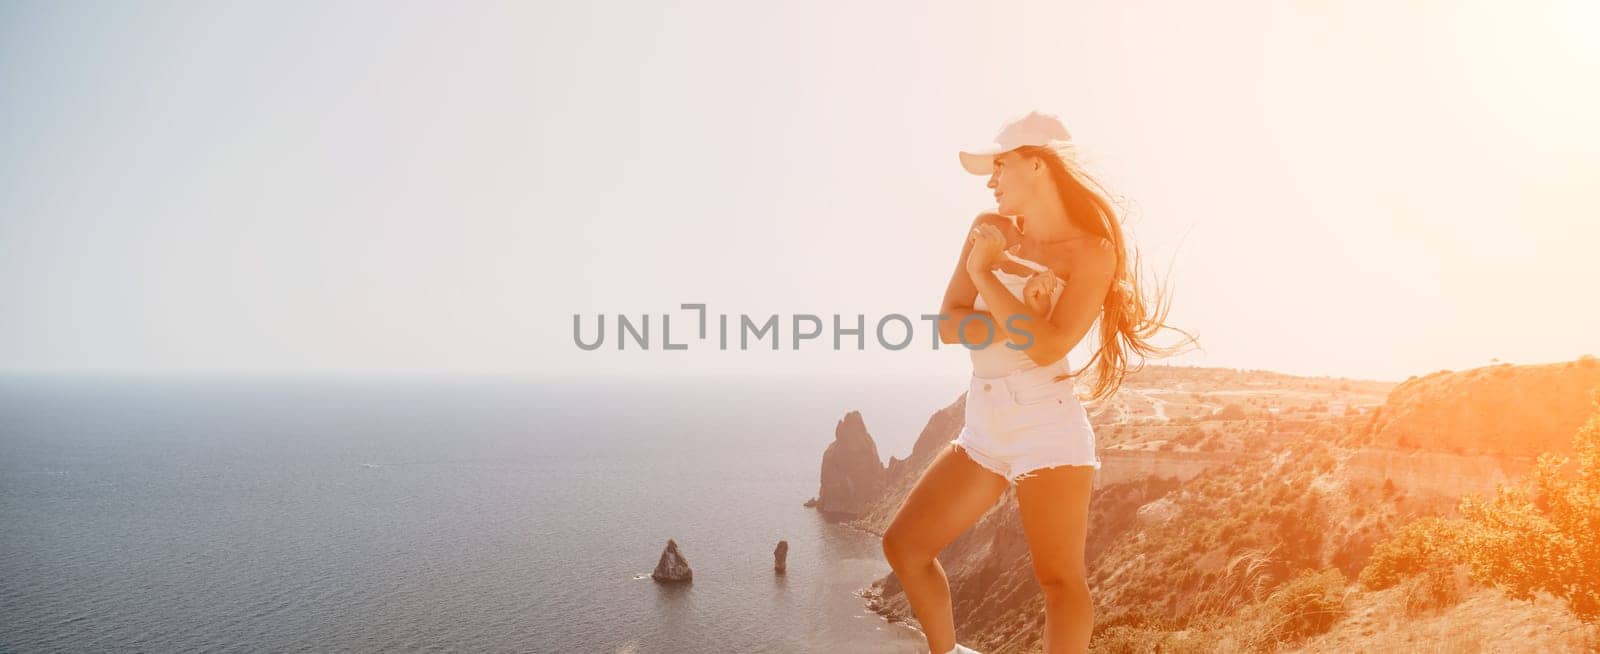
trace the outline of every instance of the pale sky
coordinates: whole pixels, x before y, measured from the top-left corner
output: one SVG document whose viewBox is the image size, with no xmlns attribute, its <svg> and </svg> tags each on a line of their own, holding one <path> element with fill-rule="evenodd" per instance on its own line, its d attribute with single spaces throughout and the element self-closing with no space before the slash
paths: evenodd
<svg viewBox="0 0 1600 654">
<path fill-rule="evenodd" d="M 991 137 L 1003 119 L 1034 109 L 1060 114 L 1097 172 L 1130 208 L 1126 225 L 1155 276 L 1171 276 L 1176 302 L 1169 320 L 1198 334 L 1206 350 L 1170 362 L 1384 379 L 1503 362 L 1538 363 L 1600 353 L 1600 198 L 1600 11 L 1593 2 L 1258 2 L 1222 3 L 644 3 L 206 3 L 8 2 L 0 5 L 0 370 L 238 373 L 500 373 L 541 376 L 700 375 L 761 372 L 961 378 L 970 368 L 964 349 L 931 350 L 926 322 L 909 350 L 831 351 L 831 336 L 780 351 L 725 351 L 695 339 L 686 302 L 705 302 L 713 315 L 865 314 L 869 329 L 882 315 L 935 313 L 972 216 L 993 205 L 983 179 L 961 171 L 956 148 Z M 652 314 L 651 351 L 579 350 L 572 338 L 573 314 Z M 674 313 L 673 338 L 689 350 L 661 351 L 659 314 Z"/>
</svg>

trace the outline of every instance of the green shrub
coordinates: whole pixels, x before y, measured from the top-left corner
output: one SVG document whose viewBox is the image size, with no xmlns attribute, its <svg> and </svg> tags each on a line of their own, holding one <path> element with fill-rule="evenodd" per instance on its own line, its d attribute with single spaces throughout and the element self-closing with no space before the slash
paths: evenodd
<svg viewBox="0 0 1600 654">
<path fill-rule="evenodd" d="M 1403 608 L 1406 617 L 1417 617 L 1427 613 L 1453 606 L 1462 600 L 1462 592 L 1455 566 L 1441 561 L 1430 565 L 1421 573 L 1405 581 L 1401 586 Z"/>
<path fill-rule="evenodd" d="M 1247 417 L 1246 411 L 1241 405 L 1234 403 L 1229 403 L 1218 412 L 1215 417 L 1220 420 L 1240 420 Z"/>
<path fill-rule="evenodd" d="M 1459 548 L 1461 526 L 1457 520 L 1433 516 L 1420 519 L 1404 526 L 1394 535 L 1377 545 L 1367 565 L 1360 574 L 1360 583 L 1368 589 L 1379 590 L 1394 586 L 1405 579 L 1422 573 L 1432 566 L 1447 565 L 1454 562 L 1456 552 Z"/>
</svg>

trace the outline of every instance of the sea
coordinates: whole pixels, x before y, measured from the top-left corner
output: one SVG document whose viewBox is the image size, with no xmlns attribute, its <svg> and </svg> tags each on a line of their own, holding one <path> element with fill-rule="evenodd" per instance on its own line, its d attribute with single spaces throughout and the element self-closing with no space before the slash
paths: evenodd
<svg viewBox="0 0 1600 654">
<path fill-rule="evenodd" d="M 832 652 L 905 653 L 927 651 L 919 633 L 869 612 L 855 592 L 889 572 L 876 536 L 825 521 L 804 502 L 817 494 L 821 456 L 845 412 L 860 409 L 883 457 L 905 456 L 931 413 L 958 397 L 965 379 L 696 378 L 308 377 L 152 376 L 21 373 L 0 376 L 0 652 L 599 652 Z M 669 538 L 675 540 L 694 572 L 690 584 L 659 584 L 649 576 Z M 788 540 L 787 574 L 774 574 L 773 549 Z"/>
</svg>

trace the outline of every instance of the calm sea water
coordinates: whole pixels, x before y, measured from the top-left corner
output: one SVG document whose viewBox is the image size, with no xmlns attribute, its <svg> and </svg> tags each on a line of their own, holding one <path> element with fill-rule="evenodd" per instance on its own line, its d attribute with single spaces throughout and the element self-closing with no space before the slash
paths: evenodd
<svg viewBox="0 0 1600 654">
<path fill-rule="evenodd" d="M 845 410 L 861 409 L 884 455 L 905 455 L 928 414 L 956 397 L 963 382 L 601 381 L 555 383 L 461 378 L 365 381 L 92 378 L 12 376 L 0 378 L 0 650 L 22 652 L 189 651 L 916 652 L 921 638 L 866 611 L 852 592 L 888 571 L 875 537 L 825 523 L 801 504 L 816 493 L 820 458 Z M 668 538 L 675 538 L 696 573 L 692 586 L 661 586 L 647 578 Z M 787 576 L 772 573 L 772 550 L 780 538 L 790 541 Z"/>
</svg>

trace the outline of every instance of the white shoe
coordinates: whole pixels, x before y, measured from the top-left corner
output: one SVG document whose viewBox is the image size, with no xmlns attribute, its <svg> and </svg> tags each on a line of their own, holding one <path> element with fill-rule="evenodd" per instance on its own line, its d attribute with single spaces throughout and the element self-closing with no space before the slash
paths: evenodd
<svg viewBox="0 0 1600 654">
<path fill-rule="evenodd" d="M 944 654 L 982 654 L 982 653 L 959 644 L 949 651 Z"/>
</svg>

